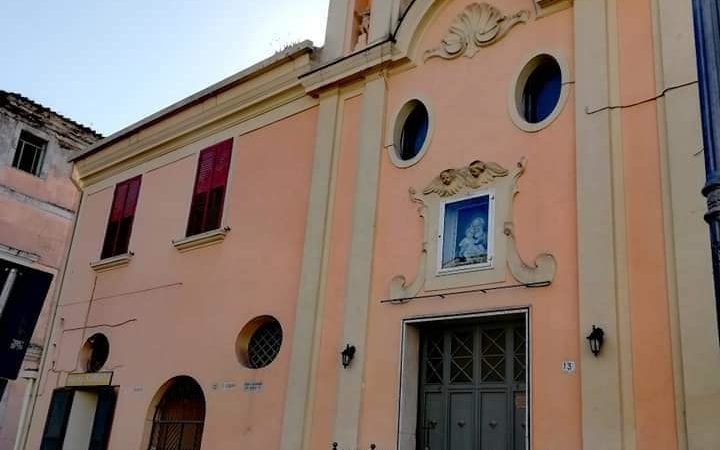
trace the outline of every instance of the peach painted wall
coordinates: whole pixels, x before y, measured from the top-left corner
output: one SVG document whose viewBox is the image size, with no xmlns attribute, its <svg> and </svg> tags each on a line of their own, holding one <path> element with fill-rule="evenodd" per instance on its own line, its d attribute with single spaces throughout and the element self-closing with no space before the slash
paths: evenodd
<svg viewBox="0 0 720 450">
<path fill-rule="evenodd" d="M 268 418 L 282 416 L 303 244 L 317 112 L 314 108 L 252 132 L 234 137 L 230 177 L 223 222 L 232 229 L 220 244 L 179 254 L 170 241 L 184 236 L 196 168 L 197 152 L 144 174 L 129 249 L 136 254 L 127 267 L 96 274 L 88 265 L 99 257 L 114 186 L 86 196 L 80 212 L 78 236 L 70 254 L 70 269 L 61 299 L 60 320 L 53 336 L 59 350 L 53 357 L 51 375 L 42 386 L 28 448 L 38 448 L 53 387 L 62 386 L 67 373 L 78 370 L 78 353 L 83 342 L 96 331 L 108 335 L 111 352 L 104 370 L 114 370 L 113 384 L 120 389 L 109 449 L 144 449 L 145 418 L 153 416 L 149 406 L 158 389 L 170 378 L 186 373 L 200 383 L 208 404 L 202 448 L 225 448 L 228 442 L 242 443 L 242 448 L 277 448 L 282 423 Z M 284 342 L 277 360 L 264 369 L 246 369 L 236 360 L 235 343 L 240 329 L 258 315 L 273 315 L 283 326 Z M 243 382 L 263 382 L 262 391 L 253 393 L 243 391 Z M 207 138 L 193 145 L 197 151 L 226 137 Z M 223 383 L 234 383 L 235 387 L 223 388 Z"/>
<path fill-rule="evenodd" d="M 581 447 L 580 396 L 580 377 L 578 372 L 568 375 L 560 371 L 563 360 L 579 361 L 578 330 L 574 123 L 574 101 L 572 88 L 562 112 L 553 124 L 538 133 L 525 133 L 514 126 L 508 113 L 508 94 L 513 77 L 535 50 L 549 50 L 560 54 L 572 69 L 573 47 L 572 9 L 540 19 L 516 26 L 501 42 L 480 50 L 472 59 L 418 61 L 416 68 L 388 76 L 387 122 L 389 127 L 393 116 L 407 99 L 418 96 L 429 105 L 433 131 L 428 152 L 415 166 L 401 170 L 392 165 L 387 154 L 382 157 L 372 284 L 368 321 L 366 367 L 360 438 L 361 443 L 375 442 L 379 448 L 394 448 L 397 430 L 401 319 L 420 315 L 480 311 L 498 308 L 529 305 L 531 309 L 532 345 L 532 448 L 560 450 L 576 450 Z M 521 254 L 528 259 L 541 252 L 550 251 L 557 259 L 558 271 L 551 287 L 529 290 L 518 289 L 486 294 L 472 294 L 438 299 L 420 300 L 401 305 L 380 304 L 380 300 L 388 297 L 390 280 L 401 273 L 411 279 L 417 273 L 424 228 L 408 195 L 409 186 L 421 189 L 444 168 L 464 166 L 474 159 L 494 161 L 510 169 L 523 156 L 528 157 L 528 171 L 520 180 L 520 192 L 515 201 L 515 223 Z M 469 2 L 455 1 L 446 3 L 432 20 L 418 47 L 420 53 L 437 46 L 454 18 Z M 494 3 L 505 14 L 529 7 L 527 1 L 511 0 Z M 514 282 L 508 272 L 507 282 Z"/>
<path fill-rule="evenodd" d="M 669 450 L 677 448 L 677 437 L 667 282 L 666 278 L 665 231 L 663 227 L 663 209 L 659 133 L 656 103 L 650 102 L 621 110 L 621 124 L 627 221 L 628 275 L 632 336 L 633 392 L 635 404 L 636 438 L 638 450 Z M 618 3 L 620 105 L 628 105 L 654 98 L 656 94 L 652 12 L 651 2 L 647 0 Z"/>
</svg>

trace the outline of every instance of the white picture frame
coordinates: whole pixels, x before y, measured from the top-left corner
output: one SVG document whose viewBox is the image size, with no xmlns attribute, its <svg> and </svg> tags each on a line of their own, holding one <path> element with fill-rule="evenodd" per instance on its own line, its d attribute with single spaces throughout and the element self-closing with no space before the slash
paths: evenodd
<svg viewBox="0 0 720 450">
<path fill-rule="evenodd" d="M 449 199 L 440 203 L 438 225 L 436 275 L 442 275 L 481 270 L 486 270 L 494 268 L 495 224 L 495 189 L 490 189 L 471 192 L 458 198 Z"/>
</svg>

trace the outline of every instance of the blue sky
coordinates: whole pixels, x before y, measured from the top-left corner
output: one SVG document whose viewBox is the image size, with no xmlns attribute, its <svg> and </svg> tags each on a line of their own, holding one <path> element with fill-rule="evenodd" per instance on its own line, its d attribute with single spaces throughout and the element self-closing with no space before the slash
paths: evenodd
<svg viewBox="0 0 720 450">
<path fill-rule="evenodd" d="M 2 21 L 2 40 L 0 55 L 0 89 L 18 92 L 106 135 L 116 131 L 162 108 L 266 57 L 288 44 L 310 38 L 318 47 L 323 43 L 328 0 L 108 0 L 0 0 L 0 17 Z"/>
</svg>

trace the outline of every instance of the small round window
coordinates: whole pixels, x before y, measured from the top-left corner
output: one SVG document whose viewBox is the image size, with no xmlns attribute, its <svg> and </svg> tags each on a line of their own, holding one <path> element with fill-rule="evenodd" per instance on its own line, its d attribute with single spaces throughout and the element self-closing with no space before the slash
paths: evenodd
<svg viewBox="0 0 720 450">
<path fill-rule="evenodd" d="M 236 349 L 240 362 L 248 368 L 256 369 L 265 367 L 274 361 L 278 354 L 282 345 L 283 335 L 281 324 L 275 318 L 268 316 L 261 316 L 251 321 L 243 327 L 237 340 L 236 345 Z"/>
<path fill-rule="evenodd" d="M 514 122 L 525 131 L 536 131 L 547 126 L 559 114 L 560 106 L 564 99 L 563 70 L 560 64 L 556 58 L 547 54 L 540 54 L 532 58 L 522 69 L 512 90 L 513 106 L 515 110 L 510 112 Z"/>
<path fill-rule="evenodd" d="M 98 332 L 90 337 L 83 346 L 82 351 L 82 359 L 84 362 L 86 372 L 96 372 L 100 371 L 107 361 L 109 354 L 109 342 L 106 336 Z"/>
<path fill-rule="evenodd" d="M 399 113 L 395 128 L 394 139 L 395 159 L 400 163 L 397 165 L 406 166 L 408 162 L 413 162 L 418 159 L 425 146 L 429 130 L 429 115 L 426 106 L 418 100 L 412 100 L 406 103 Z"/>
</svg>

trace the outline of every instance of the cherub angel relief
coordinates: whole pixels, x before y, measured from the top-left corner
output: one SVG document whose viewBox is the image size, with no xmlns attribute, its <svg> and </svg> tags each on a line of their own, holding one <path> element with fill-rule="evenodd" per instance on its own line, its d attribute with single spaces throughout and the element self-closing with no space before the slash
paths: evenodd
<svg viewBox="0 0 720 450">
<path fill-rule="evenodd" d="M 491 183 L 497 177 L 503 177 L 508 174 L 508 170 L 496 163 L 492 162 L 486 162 L 475 160 L 469 164 L 467 168 L 462 169 L 462 173 L 469 188 L 477 188 L 483 185 Z"/>
<path fill-rule="evenodd" d="M 431 182 L 422 192 L 425 194 L 437 193 L 440 197 L 445 197 L 454 195 L 461 191 L 465 186 L 464 178 L 460 175 L 458 170 L 454 169 L 445 169 L 435 178 Z"/>
<path fill-rule="evenodd" d="M 459 169 L 447 169 L 443 171 L 435 178 L 431 182 L 422 192 L 426 195 L 435 193 L 442 197 L 446 197 L 454 195 L 466 188 L 475 189 L 493 182 L 495 178 L 507 176 L 509 171 L 496 163 L 475 160 L 466 167 Z"/>
</svg>

